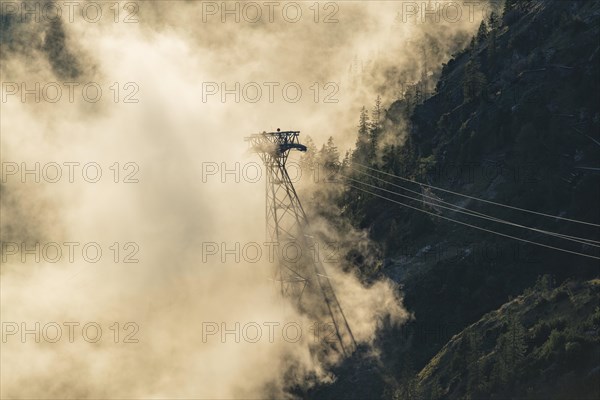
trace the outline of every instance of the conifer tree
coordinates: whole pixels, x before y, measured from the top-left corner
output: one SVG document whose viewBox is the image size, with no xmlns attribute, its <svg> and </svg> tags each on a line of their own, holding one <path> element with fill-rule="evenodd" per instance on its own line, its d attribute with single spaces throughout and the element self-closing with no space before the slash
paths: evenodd
<svg viewBox="0 0 600 400">
<path fill-rule="evenodd" d="M 300 167 L 302 171 L 302 177 L 309 177 L 313 174 L 316 167 L 317 159 L 317 148 L 311 136 L 307 135 L 303 142 L 307 148 L 307 152 L 303 153 L 300 159 Z"/>
<path fill-rule="evenodd" d="M 487 25 L 485 21 L 482 21 L 479 27 L 477 35 L 476 40 L 478 44 L 485 42 L 488 36 L 488 30 Z"/>
<path fill-rule="evenodd" d="M 355 148 L 352 154 L 352 160 L 357 163 L 364 164 L 367 162 L 369 156 L 370 128 L 370 123 L 366 107 L 362 106 L 359 118 L 358 132 L 358 136 Z"/>
<path fill-rule="evenodd" d="M 381 96 L 379 95 L 378 95 L 375 101 L 375 105 L 372 111 L 372 127 L 376 129 L 380 127 L 381 118 L 382 118 Z"/>
<path fill-rule="evenodd" d="M 467 361 L 468 378 L 467 385 L 467 392 L 470 397 L 475 398 L 479 398 L 479 390 L 482 385 L 482 380 L 483 376 L 482 371 L 481 359 L 482 351 L 481 353 L 482 342 L 481 337 L 475 334 L 469 333 L 468 338 L 469 344 L 468 348 Z"/>
<path fill-rule="evenodd" d="M 339 152 L 332 136 L 330 136 L 325 147 L 325 161 L 326 165 L 332 168 L 339 165 Z"/>
<path fill-rule="evenodd" d="M 507 340 L 507 345 L 506 349 L 511 369 L 515 374 L 518 368 L 524 359 L 527 347 L 525 340 L 525 329 L 517 318 L 513 316 L 510 318 L 509 323 L 508 330 L 506 334 Z"/>
<path fill-rule="evenodd" d="M 465 67 L 465 75 L 463 85 L 463 91 L 464 101 L 467 103 L 480 98 L 484 91 L 487 81 L 485 75 L 481 71 L 481 66 L 476 56 L 472 55 L 471 58 Z"/>
<path fill-rule="evenodd" d="M 359 131 L 358 130 L 359 135 L 359 139 L 361 138 L 365 138 L 368 136 L 369 126 L 369 120 L 367 112 L 365 107 L 363 106 L 360 113 L 359 120 L 359 127 L 358 125 Z"/>
<path fill-rule="evenodd" d="M 378 95 L 376 99 L 374 107 L 372 111 L 372 119 L 370 132 L 369 155 L 369 160 L 371 163 L 375 163 L 377 159 L 379 137 L 381 132 L 382 107 L 381 106 L 381 97 Z"/>
<path fill-rule="evenodd" d="M 489 29 L 488 36 L 488 58 L 490 66 L 490 70 L 494 71 L 494 64 L 496 60 L 497 46 L 497 33 L 500 23 L 498 16 L 493 12 L 492 12 L 489 18 L 488 25 Z"/>
<path fill-rule="evenodd" d="M 495 12 L 492 11 L 489 17 L 488 23 L 490 32 L 491 31 L 494 31 L 498 29 L 500 26 L 500 20 L 498 16 Z"/>
<path fill-rule="evenodd" d="M 513 382 L 520 371 L 527 347 L 525 340 L 525 330 L 516 317 L 511 316 L 508 321 L 508 327 L 507 332 L 500 336 L 498 352 L 499 358 L 495 369 L 493 373 L 493 380 L 496 385 L 505 385 L 508 383 Z"/>
</svg>

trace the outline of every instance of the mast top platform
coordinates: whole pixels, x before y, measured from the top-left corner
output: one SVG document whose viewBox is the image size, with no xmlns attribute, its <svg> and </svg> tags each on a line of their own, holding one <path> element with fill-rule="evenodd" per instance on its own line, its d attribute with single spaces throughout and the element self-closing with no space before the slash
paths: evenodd
<svg viewBox="0 0 600 400">
<path fill-rule="evenodd" d="M 263 132 L 246 137 L 246 141 L 250 142 L 253 151 L 275 157 L 285 157 L 290 150 L 297 150 L 303 152 L 307 152 L 307 147 L 299 142 L 299 137 L 300 131 L 282 131 L 278 130 L 274 132 Z"/>
</svg>

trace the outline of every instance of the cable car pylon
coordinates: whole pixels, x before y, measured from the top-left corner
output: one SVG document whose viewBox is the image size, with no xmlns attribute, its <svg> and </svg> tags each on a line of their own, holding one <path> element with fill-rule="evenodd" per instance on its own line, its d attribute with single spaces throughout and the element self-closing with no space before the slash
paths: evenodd
<svg viewBox="0 0 600 400">
<path fill-rule="evenodd" d="M 308 230 L 308 219 L 286 169 L 286 162 L 291 150 L 306 152 L 307 148 L 299 142 L 299 131 L 278 131 L 253 134 L 245 139 L 251 144 L 251 149 L 259 155 L 265 167 L 266 173 L 266 208 L 265 212 L 267 235 L 270 240 L 278 245 L 278 259 L 279 263 L 275 276 L 275 281 L 279 282 L 282 296 L 289 298 L 304 312 L 310 315 L 329 315 L 339 346 L 339 350 L 346 355 L 352 354 L 356 348 L 356 342 L 329 278 L 319 258 L 317 249 L 315 241 Z M 292 246 L 300 251 L 303 256 L 293 259 L 282 254 L 284 249 Z"/>
</svg>

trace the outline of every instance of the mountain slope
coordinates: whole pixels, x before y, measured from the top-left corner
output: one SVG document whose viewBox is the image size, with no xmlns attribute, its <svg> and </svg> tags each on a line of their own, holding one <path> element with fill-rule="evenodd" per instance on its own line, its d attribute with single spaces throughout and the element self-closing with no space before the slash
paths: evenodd
<svg viewBox="0 0 600 400">
<path fill-rule="evenodd" d="M 592 1 L 527 0 L 518 2 L 510 1 L 502 19 L 490 20 L 470 46 L 445 65 L 434 95 L 422 102 L 408 96 L 393 103 L 387 111 L 383 126 L 408 125 L 408 133 L 402 144 L 380 148 L 378 156 L 369 158 L 368 149 L 376 146 L 360 138 L 352 160 L 381 171 L 487 200 L 570 219 L 600 224 L 600 162 L 600 2 Z M 596 311 L 590 304 L 600 305 L 600 295 L 596 289 L 585 289 L 586 306 L 580 306 L 553 295 L 544 300 L 557 309 L 549 314 L 561 322 L 562 331 L 543 318 L 546 310 L 527 303 L 518 309 L 511 299 L 531 288 L 526 302 L 545 295 L 535 284 L 544 276 L 564 290 L 566 284 L 589 288 L 600 273 L 597 260 L 527 244 L 452 223 L 349 188 L 341 200 L 345 214 L 360 228 L 368 229 L 373 239 L 381 244 L 386 256 L 383 270 L 368 273 L 382 273 L 402 284 L 406 308 L 414 313 L 415 319 L 400 329 L 390 329 L 381 336 L 382 362 L 394 379 L 385 393 L 405 398 L 438 392 L 442 398 L 490 397 L 535 396 L 565 398 L 600 394 L 600 389 L 586 378 L 600 363 L 588 357 L 598 354 L 597 331 L 590 339 L 582 331 Z M 536 347 L 527 348 L 520 378 L 503 376 L 505 387 L 469 382 L 465 351 L 453 337 L 469 334 L 468 327 L 493 323 L 496 336 L 485 344 L 474 344 L 482 354 L 488 354 L 484 373 L 493 376 L 493 349 L 509 318 L 505 312 L 514 308 L 516 313 L 529 313 L 523 329 L 535 328 L 535 318 L 559 330 Z M 500 207 L 433 190 L 442 199 L 487 215 L 562 234 L 600 240 L 599 228 Z M 473 224 L 508 235 L 569 250 L 599 256 L 596 247 L 442 210 L 423 203 L 379 193 L 424 211 Z M 398 184 L 423 192 L 423 188 L 381 175 L 377 181 L 355 173 L 355 178 L 398 193 Z M 555 344 L 559 355 L 566 351 L 573 359 L 565 364 L 552 355 Z M 458 358 L 451 368 L 440 361 Z M 494 322 L 487 322 L 491 311 L 498 310 Z M 373 129 L 363 137 L 374 138 L 378 132 Z"/>
</svg>

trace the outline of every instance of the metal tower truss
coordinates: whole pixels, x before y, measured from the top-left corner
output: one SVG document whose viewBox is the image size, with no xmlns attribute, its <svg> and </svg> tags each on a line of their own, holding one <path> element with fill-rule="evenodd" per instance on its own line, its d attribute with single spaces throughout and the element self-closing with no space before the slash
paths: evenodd
<svg viewBox="0 0 600 400">
<path fill-rule="evenodd" d="M 282 296 L 292 299 L 302 311 L 310 315 L 329 315 L 338 341 L 340 351 L 345 354 L 351 354 L 357 345 L 329 278 L 315 250 L 317 244 L 308 231 L 308 220 L 285 166 L 290 150 L 306 151 L 307 147 L 299 143 L 299 131 L 276 132 L 254 134 L 247 138 L 253 150 L 261 157 L 266 169 L 266 219 L 267 237 L 276 244 L 277 253 L 279 257 L 279 265 L 275 274 L 274 281 L 279 282 Z"/>
</svg>

